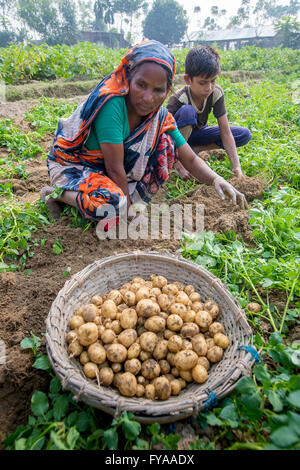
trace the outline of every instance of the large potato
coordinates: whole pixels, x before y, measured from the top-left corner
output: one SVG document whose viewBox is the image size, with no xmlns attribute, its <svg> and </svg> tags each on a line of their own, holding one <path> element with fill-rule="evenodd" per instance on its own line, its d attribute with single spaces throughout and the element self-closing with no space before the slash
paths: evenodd
<svg viewBox="0 0 300 470">
<path fill-rule="evenodd" d="M 101 313 L 103 316 L 112 320 L 115 320 L 117 315 L 117 306 L 113 300 L 109 299 L 104 301 L 101 307 Z"/>
<path fill-rule="evenodd" d="M 165 312 L 167 312 L 171 304 L 170 300 L 167 294 L 161 294 L 157 297 L 157 301 L 159 305 L 161 310 Z"/>
<path fill-rule="evenodd" d="M 208 311 L 213 319 L 214 319 L 219 315 L 220 311 L 218 306 L 217 303 L 212 300 L 209 300 L 204 303 L 204 310 Z"/>
<path fill-rule="evenodd" d="M 176 354 L 174 360 L 174 364 L 177 369 L 186 371 L 187 370 L 191 370 L 197 363 L 198 359 L 198 355 L 194 351 L 190 350 L 184 350 L 177 353 Z"/>
<path fill-rule="evenodd" d="M 113 381 L 114 375 L 114 374 L 113 370 L 109 367 L 104 367 L 99 370 L 99 379 L 100 385 L 106 386 L 106 387 L 110 386 Z"/>
<path fill-rule="evenodd" d="M 136 341 L 137 337 L 137 333 L 135 329 L 125 329 L 127 330 L 123 330 L 118 336 L 118 339 L 119 343 L 120 343 L 127 348 L 128 348 Z"/>
<path fill-rule="evenodd" d="M 114 302 L 116 305 L 120 305 L 123 301 L 122 295 L 121 294 L 119 290 L 115 290 L 115 289 L 109 292 L 107 296 L 107 299 L 114 301 Z"/>
<path fill-rule="evenodd" d="M 127 306 L 134 306 L 136 303 L 136 298 L 135 293 L 129 290 L 123 292 L 122 296 L 124 301 Z"/>
<path fill-rule="evenodd" d="M 193 337 L 198 334 L 199 334 L 199 327 L 196 323 L 190 322 L 188 323 L 184 323 L 180 331 L 181 334 L 183 338 L 188 338 Z"/>
<path fill-rule="evenodd" d="M 177 335 L 172 335 L 168 341 L 168 348 L 171 353 L 175 353 L 179 352 L 182 348 L 183 344 L 183 340 L 182 340 L 181 336 Z"/>
<path fill-rule="evenodd" d="M 155 333 L 157 333 L 164 330 L 166 325 L 166 323 L 165 319 L 157 315 L 154 315 L 146 320 L 144 326 L 146 329 Z"/>
<path fill-rule="evenodd" d="M 118 388 L 120 392 L 123 396 L 132 397 L 136 394 L 137 385 L 137 381 L 135 376 L 131 373 L 130 372 L 126 372 L 122 374 L 121 375 L 118 381 Z"/>
<path fill-rule="evenodd" d="M 86 304 L 83 308 L 81 314 L 82 312 L 82 316 L 85 322 L 93 322 L 98 314 L 98 310 L 97 306 L 92 303 L 88 304 Z"/>
<path fill-rule="evenodd" d="M 112 362 L 119 363 L 123 362 L 126 360 L 127 356 L 127 350 L 125 346 L 121 344 L 117 343 L 109 345 L 109 346 L 106 351 L 107 359 Z"/>
<path fill-rule="evenodd" d="M 228 337 L 222 333 L 216 333 L 213 338 L 216 345 L 222 348 L 223 350 L 227 348 L 228 347 L 230 342 L 229 341 Z"/>
<path fill-rule="evenodd" d="M 136 327 L 137 321 L 137 314 L 134 308 L 125 308 L 121 313 L 119 321 L 123 329 L 131 329 Z"/>
<path fill-rule="evenodd" d="M 202 330 L 208 330 L 213 320 L 211 314 L 204 310 L 203 311 L 199 310 L 201 311 L 196 312 L 195 321 L 197 324 L 201 329 Z"/>
<path fill-rule="evenodd" d="M 172 331 L 179 331 L 181 328 L 183 324 L 183 320 L 182 319 L 179 315 L 174 314 L 170 314 L 167 320 L 167 328 Z"/>
<path fill-rule="evenodd" d="M 96 342 L 97 343 L 94 343 L 89 346 L 87 351 L 90 361 L 96 364 L 102 364 L 106 359 L 106 352 L 103 346 L 100 344 Z"/>
<path fill-rule="evenodd" d="M 207 343 L 203 335 L 200 334 L 195 336 L 191 339 L 193 351 L 194 350 L 198 356 L 205 356 L 207 353 L 208 348 Z"/>
<path fill-rule="evenodd" d="M 163 339 L 161 340 L 159 340 L 153 351 L 153 356 L 156 360 L 160 360 L 165 358 L 167 356 L 168 352 L 168 341 Z"/>
<path fill-rule="evenodd" d="M 207 358 L 210 362 L 215 363 L 221 360 L 221 359 L 223 355 L 223 350 L 221 347 L 217 346 L 213 346 L 212 348 L 208 349 L 207 354 Z"/>
<path fill-rule="evenodd" d="M 98 328 L 96 324 L 92 322 L 88 322 L 80 326 L 78 330 L 78 339 L 80 344 L 84 346 L 88 346 L 93 343 L 98 339 Z"/>
<path fill-rule="evenodd" d="M 169 398 L 171 394 L 171 389 L 170 382 L 164 377 L 159 377 L 155 379 L 153 384 L 154 384 L 155 389 L 157 398 L 160 400 L 165 400 Z"/>
<path fill-rule="evenodd" d="M 199 364 L 197 364 L 192 370 L 192 377 L 195 382 L 199 383 L 203 383 L 207 380 L 208 376 L 208 374 L 206 368 Z"/>
<path fill-rule="evenodd" d="M 158 341 L 158 338 L 156 334 L 152 332 L 145 332 L 141 334 L 140 339 L 140 345 L 143 350 L 147 352 L 152 353 Z"/>
<path fill-rule="evenodd" d="M 141 363 L 138 359 L 134 358 L 136 359 L 132 359 L 125 361 L 124 365 L 124 369 L 126 372 L 130 372 L 134 375 L 136 375 L 140 372 L 141 368 Z"/>
<path fill-rule="evenodd" d="M 160 372 L 160 367 L 158 363 L 158 362 L 153 359 L 149 359 L 145 361 L 144 361 L 141 368 L 141 373 L 145 378 L 150 380 L 155 378 L 159 376 Z"/>
<path fill-rule="evenodd" d="M 150 297 L 150 289 L 148 287 L 142 286 L 137 291 L 135 295 L 136 296 L 136 300 L 137 304 L 140 300 L 146 299 Z"/>
<path fill-rule="evenodd" d="M 148 318 L 152 316 L 157 315 L 160 313 L 160 308 L 158 304 L 150 299 L 143 299 L 138 302 L 136 306 L 136 311 L 138 315 L 144 317 L 144 318 Z"/>
</svg>

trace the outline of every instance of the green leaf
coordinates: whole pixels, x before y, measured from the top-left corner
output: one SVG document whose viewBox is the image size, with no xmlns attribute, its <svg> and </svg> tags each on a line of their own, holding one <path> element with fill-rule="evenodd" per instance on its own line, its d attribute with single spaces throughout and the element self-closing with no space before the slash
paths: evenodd
<svg viewBox="0 0 300 470">
<path fill-rule="evenodd" d="M 67 446 L 64 443 L 58 436 L 57 433 L 52 430 L 51 430 L 50 434 L 50 438 L 52 439 L 54 443 L 57 448 L 57 449 L 62 450 L 69 450 Z"/>
<path fill-rule="evenodd" d="M 220 414 L 220 418 L 224 419 L 232 428 L 237 428 L 239 425 L 239 417 L 237 411 L 237 410 L 234 404 L 229 404 L 223 408 Z"/>
<path fill-rule="evenodd" d="M 32 396 L 31 401 L 31 409 L 34 415 L 36 416 L 40 416 L 44 415 L 47 411 L 49 407 L 49 403 L 46 394 L 40 391 L 36 391 Z"/>
<path fill-rule="evenodd" d="M 127 419 L 125 419 L 122 424 L 122 428 L 124 432 L 126 439 L 131 440 L 135 440 L 138 435 L 140 434 L 141 430 L 141 426 L 138 422 Z"/>
<path fill-rule="evenodd" d="M 272 390 L 265 390 L 266 395 L 273 408 L 275 412 L 281 412 L 283 409 L 283 403 L 281 399 L 280 393 L 276 392 L 277 391 L 270 389 Z"/>
<path fill-rule="evenodd" d="M 77 441 L 80 436 L 80 434 L 77 430 L 75 426 L 71 427 L 67 435 L 66 440 L 67 444 L 70 449 L 74 449 Z"/>
<path fill-rule="evenodd" d="M 53 415 L 55 420 L 60 421 L 66 414 L 69 406 L 69 402 L 67 397 L 64 395 L 62 395 L 58 397 L 58 398 L 55 402 L 53 408 Z"/>
<path fill-rule="evenodd" d="M 60 380 L 56 377 L 53 377 L 50 383 L 50 385 L 49 389 L 50 393 L 58 393 L 61 389 L 61 384 Z"/>
<path fill-rule="evenodd" d="M 212 413 L 209 413 L 206 417 L 207 424 L 211 426 L 223 426 L 223 422 Z"/>
<path fill-rule="evenodd" d="M 300 409 L 300 390 L 295 390 L 297 391 L 293 391 L 288 395 L 287 400 L 291 405 L 299 409 Z"/>
<path fill-rule="evenodd" d="M 37 357 L 37 358 L 33 364 L 33 367 L 37 369 L 44 370 L 51 370 L 51 366 L 49 361 L 48 356 L 44 355 Z"/>
<path fill-rule="evenodd" d="M 84 432 L 88 430 L 89 426 L 89 417 L 88 413 L 84 412 L 80 412 L 78 416 L 78 418 L 76 424 L 77 427 L 80 432 Z"/>
<path fill-rule="evenodd" d="M 298 434 L 289 426 L 284 426 L 279 428 L 270 435 L 270 438 L 273 443 L 277 446 L 283 449 L 289 448 L 299 440 Z"/>
<path fill-rule="evenodd" d="M 26 450 L 26 443 L 27 439 L 23 438 L 16 440 L 15 443 L 15 450 Z"/>
<path fill-rule="evenodd" d="M 271 379 L 271 376 L 266 366 L 264 365 L 258 364 L 254 366 L 253 371 L 254 374 L 257 380 L 258 380 L 263 384 L 265 385 L 270 383 Z"/>
<path fill-rule="evenodd" d="M 118 446 L 118 435 L 115 429 L 113 428 L 107 429 L 109 430 L 104 431 L 104 438 L 107 445 L 110 450 L 117 450 Z"/>
<path fill-rule="evenodd" d="M 20 345 L 22 349 L 32 349 L 34 347 L 34 343 L 32 339 L 27 337 L 25 338 L 21 341 Z"/>
</svg>

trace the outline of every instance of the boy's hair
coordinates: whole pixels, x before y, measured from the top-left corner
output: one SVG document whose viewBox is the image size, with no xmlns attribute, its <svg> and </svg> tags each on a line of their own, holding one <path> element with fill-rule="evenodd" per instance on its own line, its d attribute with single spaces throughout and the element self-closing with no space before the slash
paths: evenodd
<svg viewBox="0 0 300 470">
<path fill-rule="evenodd" d="M 220 57 L 218 53 L 215 49 L 210 46 L 197 46 L 189 51 L 186 57 L 185 64 L 185 72 L 189 77 L 191 79 L 196 76 L 200 75 L 209 78 L 219 74 L 221 70 L 219 65 Z"/>
</svg>

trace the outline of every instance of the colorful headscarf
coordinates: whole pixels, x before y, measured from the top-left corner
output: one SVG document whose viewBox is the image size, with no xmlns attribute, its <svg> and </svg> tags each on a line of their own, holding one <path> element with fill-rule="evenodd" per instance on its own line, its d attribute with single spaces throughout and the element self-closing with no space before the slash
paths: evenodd
<svg viewBox="0 0 300 470">
<path fill-rule="evenodd" d="M 104 165 L 102 152 L 98 150 L 88 150 L 84 145 L 88 137 L 91 125 L 104 104 L 115 96 L 125 96 L 129 93 L 128 73 L 131 68 L 144 62 L 152 61 L 162 66 L 167 71 L 169 78 L 173 80 L 176 69 L 176 61 L 170 50 L 159 41 L 145 41 L 131 48 L 124 56 L 119 66 L 100 82 L 90 94 L 85 102 L 78 106 L 74 113 L 68 118 L 60 119 L 48 159 L 65 165 L 74 163 L 86 165 L 95 169 L 101 170 Z M 153 121 L 157 118 L 157 128 L 150 153 L 155 150 L 162 133 L 176 128 L 176 122 L 166 108 L 159 107 L 149 114 L 138 128 L 128 137 L 124 143 L 125 157 L 127 151 L 132 145 L 140 141 L 150 128 Z M 129 172 L 134 163 L 134 158 L 130 158 L 124 171 Z"/>
</svg>

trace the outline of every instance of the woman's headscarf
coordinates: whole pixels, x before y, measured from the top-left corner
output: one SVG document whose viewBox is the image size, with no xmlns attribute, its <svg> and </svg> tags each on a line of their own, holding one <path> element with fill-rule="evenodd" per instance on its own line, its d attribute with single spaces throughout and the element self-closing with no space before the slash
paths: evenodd
<svg viewBox="0 0 300 470">
<path fill-rule="evenodd" d="M 64 164 L 76 163 L 87 164 L 92 167 L 98 167 L 99 159 L 101 160 L 101 151 L 90 151 L 83 146 L 88 137 L 91 125 L 104 104 L 110 99 L 115 96 L 123 96 L 128 94 L 129 90 L 128 76 L 130 69 L 144 62 L 154 62 L 162 66 L 166 71 L 171 82 L 174 77 L 176 69 L 176 63 L 175 58 L 169 49 L 158 41 L 145 41 L 131 48 L 124 56 L 119 66 L 100 82 L 90 94 L 85 102 L 78 106 L 74 113 L 68 118 L 60 120 L 55 135 L 51 151 L 50 150 L 49 159 Z M 131 134 L 127 140 L 130 145 L 137 137 L 143 135 L 149 128 L 154 118 L 158 117 L 158 121 L 157 138 L 153 145 L 153 148 L 157 145 L 159 138 L 162 133 L 176 128 L 176 124 L 171 114 L 164 107 L 159 107 L 148 115 L 141 125 Z"/>
</svg>

